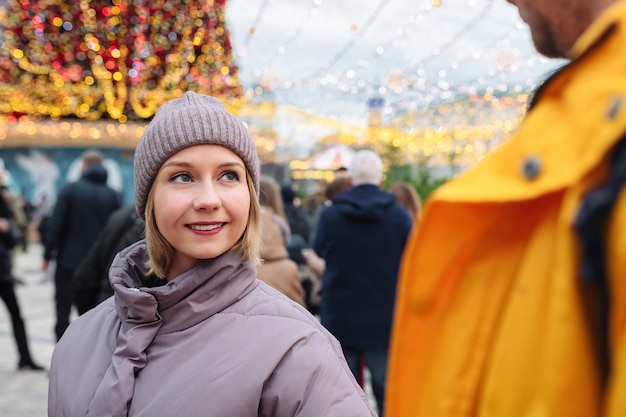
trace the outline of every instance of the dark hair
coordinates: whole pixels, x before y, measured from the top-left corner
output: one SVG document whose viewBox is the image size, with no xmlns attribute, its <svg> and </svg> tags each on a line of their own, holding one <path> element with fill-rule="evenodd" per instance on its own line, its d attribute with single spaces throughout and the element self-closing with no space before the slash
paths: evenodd
<svg viewBox="0 0 626 417">
<path fill-rule="evenodd" d="M 325 196 L 327 200 L 331 200 L 338 194 L 348 189 L 349 187 L 348 181 L 346 177 L 338 177 L 328 184 L 325 190 Z"/>
</svg>

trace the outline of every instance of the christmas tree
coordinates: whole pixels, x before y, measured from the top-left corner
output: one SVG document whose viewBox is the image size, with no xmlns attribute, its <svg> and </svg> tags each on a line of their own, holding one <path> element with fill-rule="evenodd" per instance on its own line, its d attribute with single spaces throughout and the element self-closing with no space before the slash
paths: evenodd
<svg viewBox="0 0 626 417">
<path fill-rule="evenodd" d="M 9 0 L 0 40 L 0 113 L 16 116 L 26 115 L 34 119 L 75 117 L 91 120 L 106 118 L 121 121 L 147 119 L 153 115 L 160 104 L 189 90 L 213 95 L 227 102 L 242 96 L 242 91 L 225 21 L 226 0 L 191 1 L 157 0 L 143 1 L 59 0 L 19 1 Z"/>
</svg>

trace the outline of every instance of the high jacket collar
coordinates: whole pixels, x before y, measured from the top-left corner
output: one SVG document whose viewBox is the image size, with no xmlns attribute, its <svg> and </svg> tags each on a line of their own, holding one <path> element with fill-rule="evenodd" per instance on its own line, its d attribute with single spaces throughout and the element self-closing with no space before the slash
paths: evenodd
<svg viewBox="0 0 626 417">
<path fill-rule="evenodd" d="M 239 252 L 231 251 L 213 259 L 199 261 L 195 267 L 162 286 L 150 288 L 144 285 L 145 263 L 147 256 L 145 243 L 143 239 L 121 252 L 113 263 L 110 274 L 110 281 L 115 293 L 118 316 L 123 321 L 143 317 L 150 320 L 158 315 L 163 320 L 158 333 L 167 333 L 183 330 L 204 320 L 235 302 L 253 289 L 257 285 L 255 267 L 243 259 Z"/>
<path fill-rule="evenodd" d="M 147 349 L 158 334 L 177 332 L 191 327 L 205 320 L 240 299 L 255 288 L 257 284 L 255 267 L 244 261 L 241 255 L 234 251 L 228 252 L 215 259 L 202 261 L 195 267 L 161 287 L 144 287 L 145 263 L 147 258 L 145 241 L 141 240 L 119 253 L 112 264 L 109 277 L 114 291 L 116 312 L 121 322 L 111 362 L 91 402 L 88 417 L 105 415 L 118 416 L 126 415 L 133 396 L 135 378 L 147 364 Z"/>
</svg>

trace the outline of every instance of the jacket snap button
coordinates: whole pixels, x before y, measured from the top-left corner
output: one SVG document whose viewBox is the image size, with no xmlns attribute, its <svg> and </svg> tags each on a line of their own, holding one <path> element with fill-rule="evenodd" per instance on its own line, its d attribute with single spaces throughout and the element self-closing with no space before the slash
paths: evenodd
<svg viewBox="0 0 626 417">
<path fill-rule="evenodd" d="M 609 120 L 613 120 L 616 118 L 620 111 L 622 107 L 622 98 L 618 96 L 613 98 L 608 108 L 607 113 L 607 117 Z"/>
<path fill-rule="evenodd" d="M 534 180 L 539 174 L 541 170 L 541 163 L 537 157 L 531 156 L 533 157 L 528 157 L 524 160 L 522 169 L 524 178 L 528 180 Z"/>
</svg>

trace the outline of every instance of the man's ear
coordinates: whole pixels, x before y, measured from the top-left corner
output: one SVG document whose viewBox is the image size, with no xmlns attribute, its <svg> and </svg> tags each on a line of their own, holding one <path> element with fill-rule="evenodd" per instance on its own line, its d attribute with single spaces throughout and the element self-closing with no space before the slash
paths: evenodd
<svg viewBox="0 0 626 417">
<path fill-rule="evenodd" d="M 352 177 L 346 177 L 346 184 L 348 188 L 352 188 L 353 184 L 353 182 L 351 178 Z"/>
</svg>

